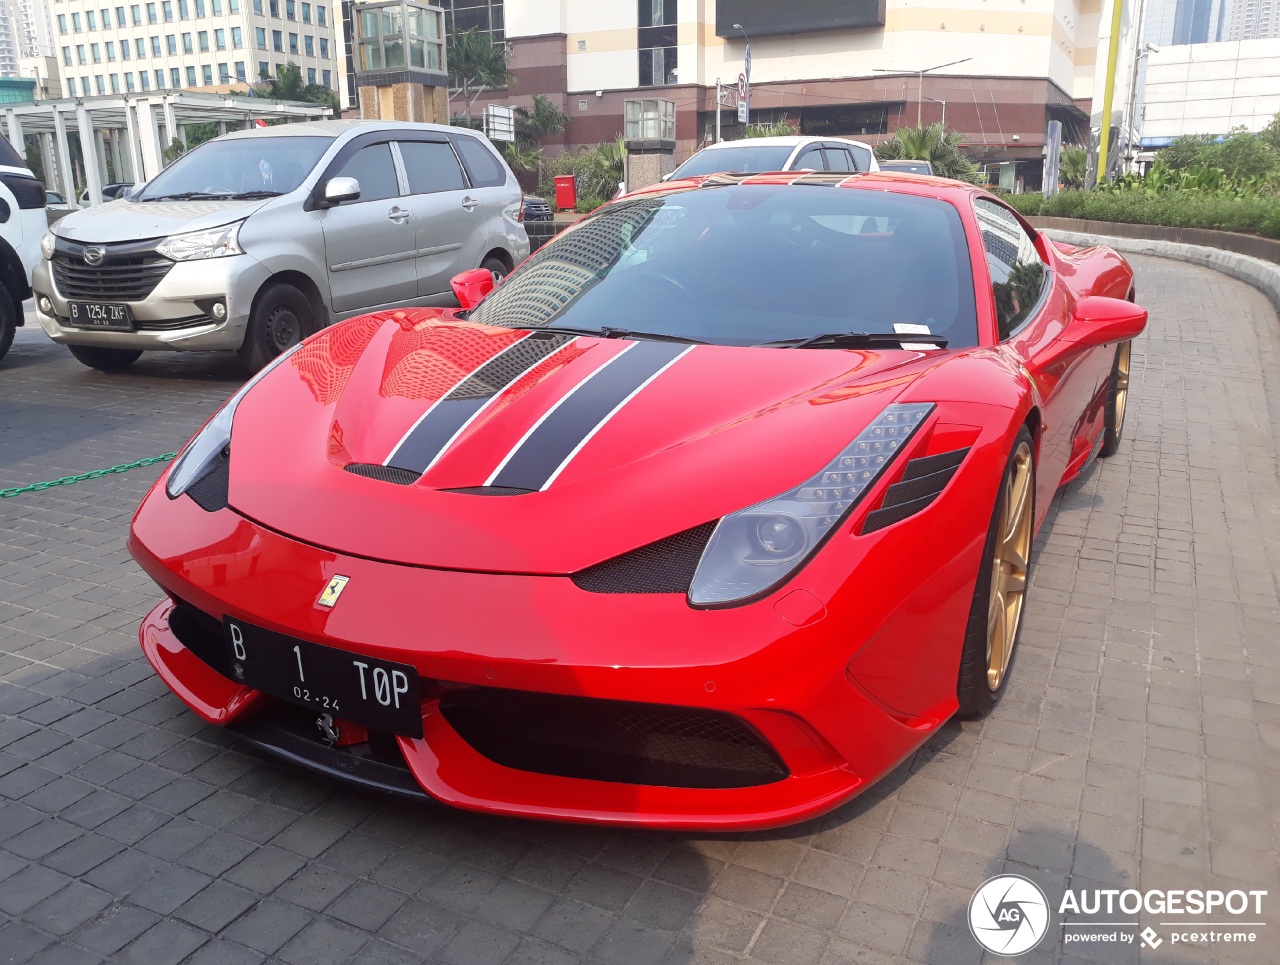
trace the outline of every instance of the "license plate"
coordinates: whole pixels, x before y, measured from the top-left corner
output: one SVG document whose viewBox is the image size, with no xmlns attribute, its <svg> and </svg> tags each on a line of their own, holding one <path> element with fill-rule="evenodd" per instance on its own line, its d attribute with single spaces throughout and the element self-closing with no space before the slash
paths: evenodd
<svg viewBox="0 0 1280 965">
<path fill-rule="evenodd" d="M 132 330 L 134 326 L 128 304 L 105 302 L 70 302 L 68 320 L 70 325 L 77 327 Z"/>
<path fill-rule="evenodd" d="M 224 616 L 224 629 L 232 671 L 236 681 L 290 702 L 381 730 L 418 738 L 423 735 L 417 671 L 413 666 L 379 659 L 305 641 Z"/>
</svg>

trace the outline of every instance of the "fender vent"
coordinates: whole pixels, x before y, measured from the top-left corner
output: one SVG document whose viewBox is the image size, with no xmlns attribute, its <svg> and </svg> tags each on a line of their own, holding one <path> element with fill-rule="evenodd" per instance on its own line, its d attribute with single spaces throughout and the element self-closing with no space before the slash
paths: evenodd
<svg viewBox="0 0 1280 965">
<path fill-rule="evenodd" d="M 969 451 L 965 448 L 942 454 L 914 459 L 908 462 L 901 479 L 887 489 L 880 508 L 868 514 L 862 529 L 863 534 L 871 533 L 907 518 L 922 510 L 937 498 L 955 473 Z"/>
<path fill-rule="evenodd" d="M 377 464 L 352 463 L 345 466 L 345 471 L 368 478 L 399 485 L 410 485 L 417 481 L 421 474 L 413 471 Z"/>
<path fill-rule="evenodd" d="M 225 448 L 211 468 L 188 487 L 187 493 L 205 512 L 212 512 L 226 508 L 228 504 L 229 476 L 229 451 Z"/>
<path fill-rule="evenodd" d="M 717 523 L 711 522 L 654 542 L 572 574 L 571 579 L 581 590 L 598 593 L 686 593 L 705 548 Z"/>
</svg>

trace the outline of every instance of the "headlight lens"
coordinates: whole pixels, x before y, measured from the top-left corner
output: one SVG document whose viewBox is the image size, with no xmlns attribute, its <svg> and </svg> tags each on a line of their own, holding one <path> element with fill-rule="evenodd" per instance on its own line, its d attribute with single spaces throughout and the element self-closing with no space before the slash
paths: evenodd
<svg viewBox="0 0 1280 965">
<path fill-rule="evenodd" d="M 784 494 L 722 518 L 704 551 L 689 590 L 690 603 L 701 606 L 732 604 L 757 595 L 783 581 L 802 564 L 864 495 L 934 408 L 933 402 L 888 405 L 855 439 L 817 474 Z"/>
<path fill-rule="evenodd" d="M 47 231 L 41 239 L 40 246 L 43 257 L 47 260 L 52 259 L 55 249 L 56 240 L 53 233 Z"/>
<path fill-rule="evenodd" d="M 211 229 L 170 236 L 156 246 L 156 252 L 174 261 L 183 261 L 205 259 L 229 256 L 244 253 L 238 243 L 238 232 L 243 222 L 236 223 Z"/>
<path fill-rule="evenodd" d="M 229 446 L 233 419 L 238 406 L 245 396 L 259 381 L 301 347 L 299 342 L 284 352 L 263 368 L 240 388 L 193 438 L 174 463 L 169 472 L 166 484 L 166 492 L 171 499 L 175 499 L 183 493 L 208 470 L 219 455 Z"/>
</svg>

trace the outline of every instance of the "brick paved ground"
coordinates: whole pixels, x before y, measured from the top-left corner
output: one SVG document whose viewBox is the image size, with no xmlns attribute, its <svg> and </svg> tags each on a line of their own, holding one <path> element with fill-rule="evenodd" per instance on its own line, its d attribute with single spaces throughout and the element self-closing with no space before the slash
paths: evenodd
<svg viewBox="0 0 1280 965">
<path fill-rule="evenodd" d="M 398 803 L 316 779 L 240 750 L 182 708 L 149 671 L 136 646 L 135 624 L 158 596 L 122 547 L 129 514 L 157 470 L 144 470 L 0 502 L 0 961 L 48 962 L 281 962 L 672 963 L 750 961 L 786 963 L 975 962 L 980 955 L 965 926 L 965 905 L 981 880 L 1005 870 L 1027 874 L 1055 898 L 1066 887 L 1268 888 L 1276 905 L 1280 662 L 1280 485 L 1277 481 L 1280 322 L 1255 291 L 1204 269 L 1139 258 L 1139 292 L 1154 314 L 1151 333 L 1135 347 L 1133 400 L 1123 450 L 1059 497 L 1042 541 L 1021 652 L 1008 696 L 986 723 L 949 726 L 872 792 L 822 820 L 771 834 L 700 836 L 616 832 L 482 818 Z M 92 373 L 28 328 L 0 369 L 0 487 L 123 462 L 175 448 L 236 385 L 234 368 L 214 356 L 148 360 L 121 376 Z M 1280 961 L 1280 921 L 1254 946 L 1174 948 L 1170 940 L 1144 962 Z M 1062 949 L 1058 926 L 1030 961 L 1136 961 L 1134 948 Z"/>
</svg>

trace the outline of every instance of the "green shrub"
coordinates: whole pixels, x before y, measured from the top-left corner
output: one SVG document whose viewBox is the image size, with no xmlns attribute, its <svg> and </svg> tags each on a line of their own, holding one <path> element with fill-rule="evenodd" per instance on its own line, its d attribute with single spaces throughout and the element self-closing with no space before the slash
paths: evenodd
<svg viewBox="0 0 1280 965">
<path fill-rule="evenodd" d="M 576 202 L 575 211 L 579 213 L 588 213 L 605 203 L 606 199 L 595 196 L 579 196 Z"/>
<path fill-rule="evenodd" d="M 1033 195 L 1022 195 L 1010 200 L 1015 208 L 1026 215 L 1179 227 L 1195 227 L 1251 233 L 1280 238 L 1280 196 L 1271 193 L 1237 197 L 1192 191 L 1171 191 L 1150 195 L 1138 191 L 1116 192 L 1096 192 L 1067 190 L 1045 200 Z"/>
<path fill-rule="evenodd" d="M 1045 200 L 1042 194 L 1038 193 L 1023 193 L 1025 194 L 1011 195 L 1002 199 L 1025 217 L 1032 217 L 1040 214 Z"/>
</svg>

